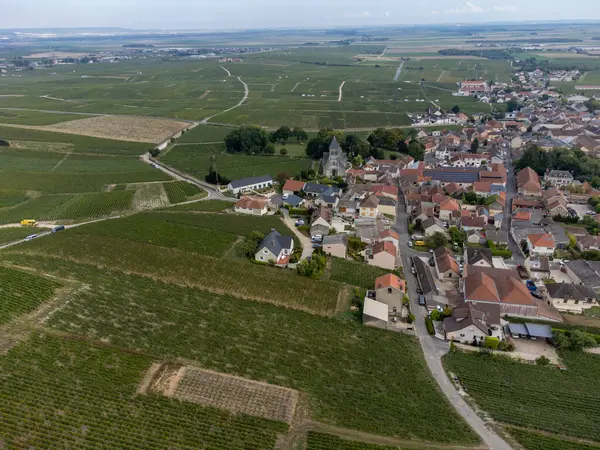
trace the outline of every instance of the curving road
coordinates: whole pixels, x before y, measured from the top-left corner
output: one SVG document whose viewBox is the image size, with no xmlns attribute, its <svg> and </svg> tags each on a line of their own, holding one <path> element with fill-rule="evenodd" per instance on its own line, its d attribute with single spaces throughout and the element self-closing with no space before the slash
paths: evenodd
<svg viewBox="0 0 600 450">
<path fill-rule="evenodd" d="M 244 86 L 244 95 L 242 99 L 235 105 L 234 106 L 223 111 L 217 113 L 211 116 L 204 119 L 199 123 L 201 124 L 207 124 L 213 118 L 219 115 L 230 111 L 237 108 L 243 104 L 247 99 L 249 95 L 249 88 L 247 84 L 242 80 L 240 76 L 236 77 L 240 83 Z M 222 68 L 225 70 L 229 73 L 228 69 Z"/>
<path fill-rule="evenodd" d="M 425 325 L 424 318 L 427 313 L 424 307 L 418 305 L 418 300 L 416 278 L 406 270 L 407 292 L 410 298 L 411 308 L 417 319 L 414 323 L 417 336 L 430 372 L 438 384 L 441 390 L 458 413 L 474 430 L 491 450 L 511 450 L 510 446 L 484 422 L 460 395 L 448 377 L 440 360 L 449 350 L 449 344 L 429 335 Z M 392 228 L 401 236 L 400 249 L 403 264 L 405 268 L 411 267 L 411 256 L 423 256 L 423 253 L 413 251 L 407 244 L 409 237 L 407 222 L 408 218 L 404 205 L 404 198 L 400 194 L 397 211 L 397 219 L 395 224 Z"/>
</svg>

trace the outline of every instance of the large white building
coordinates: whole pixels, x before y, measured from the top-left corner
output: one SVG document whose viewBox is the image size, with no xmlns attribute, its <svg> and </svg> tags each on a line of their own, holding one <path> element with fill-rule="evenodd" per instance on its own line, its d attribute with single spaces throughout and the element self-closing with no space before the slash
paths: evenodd
<svg viewBox="0 0 600 450">
<path fill-rule="evenodd" d="M 243 193 L 266 188 L 270 187 L 274 184 L 271 175 L 262 175 L 233 181 L 228 184 L 228 189 L 231 193 L 236 194 Z"/>
</svg>

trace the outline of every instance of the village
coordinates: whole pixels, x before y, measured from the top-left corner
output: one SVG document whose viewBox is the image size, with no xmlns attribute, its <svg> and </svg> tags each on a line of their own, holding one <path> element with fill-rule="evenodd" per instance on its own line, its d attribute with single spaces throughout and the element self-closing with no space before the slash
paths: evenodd
<svg viewBox="0 0 600 450">
<path fill-rule="evenodd" d="M 557 148 L 575 149 L 593 157 L 600 148 L 600 111 L 590 111 L 584 103 L 591 99 L 580 95 L 565 99 L 551 90 L 541 88 L 504 97 L 519 104 L 519 109 L 505 113 L 502 119 L 483 114 L 468 117 L 461 113 L 431 113 L 431 123 L 441 119 L 464 123 L 462 130 L 419 131 L 416 136 L 426 149 L 422 162 L 405 155 L 387 160 L 368 158 L 360 167 L 352 165 L 334 137 L 320 164 L 319 176 L 326 180 L 342 177 L 345 187 L 310 180 L 290 179 L 279 185 L 269 176 L 233 181 L 228 187 L 231 194 L 239 196 L 235 212 L 254 215 L 283 214 L 285 223 L 303 238 L 303 259 L 317 251 L 338 258 L 352 259 L 390 272 L 373 280 L 372 289 L 367 291 L 361 306 L 364 325 L 411 333 L 424 314 L 426 331 L 440 340 L 475 349 L 483 346 L 532 361 L 542 356 L 558 363 L 553 344 L 552 323 L 562 323 L 564 314 L 580 314 L 597 305 L 600 288 L 600 262 L 580 257 L 587 252 L 600 251 L 600 237 L 587 231 L 600 221 L 593 204 L 600 192 L 587 181 L 577 180 L 570 171 L 549 169 L 541 176 L 529 167 L 516 170 L 512 165 L 533 145 L 545 152 Z M 277 236 L 266 236 L 255 259 L 284 267 L 289 265 L 294 243 L 290 238 L 280 242 Z M 490 91 L 497 97 L 506 86 L 489 87 L 486 83 L 464 82 L 461 86 L 461 96 Z M 538 85 L 536 74 L 517 75 L 517 83 Z M 578 76 L 562 73 L 551 76 Z"/>
</svg>

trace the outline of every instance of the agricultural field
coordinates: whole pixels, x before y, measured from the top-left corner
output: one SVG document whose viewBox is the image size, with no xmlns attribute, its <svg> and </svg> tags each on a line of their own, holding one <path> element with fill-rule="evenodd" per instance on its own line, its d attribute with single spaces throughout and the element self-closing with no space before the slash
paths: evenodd
<svg viewBox="0 0 600 450">
<path fill-rule="evenodd" d="M 49 228 L 37 227 L 9 227 L 7 228 L 0 228 L 0 245 L 23 239 L 28 236 L 32 234 L 38 234 L 42 232 L 49 231 Z"/>
<path fill-rule="evenodd" d="M 41 303 L 50 298 L 61 285 L 57 282 L 22 271 L 0 266 L 0 325 L 5 324 L 17 317 L 21 315 L 32 311 L 38 307 Z"/>
<path fill-rule="evenodd" d="M 191 203 L 187 203 L 175 206 L 168 208 L 168 211 L 194 211 L 217 212 L 222 211 L 233 206 L 234 202 L 230 201 L 222 200 L 206 200 L 202 201 L 198 201 Z"/>
<path fill-rule="evenodd" d="M 312 160 L 306 157 L 274 156 L 231 154 L 225 152 L 225 144 L 191 145 L 176 145 L 159 159 L 164 163 L 177 169 L 201 179 L 207 175 L 213 163 L 214 156 L 219 173 L 224 179 L 233 180 L 254 176 L 269 174 L 273 177 L 282 172 L 287 173 L 291 176 L 298 174 L 303 170 L 309 170 L 312 166 Z"/>
<path fill-rule="evenodd" d="M 24 219 L 35 219 L 39 220 L 47 217 L 51 215 L 51 211 L 62 208 L 60 207 L 69 201 L 74 197 L 71 195 L 44 195 L 39 197 L 33 198 L 19 204 L 13 207 L 0 208 L 0 224 L 18 223 Z"/>
<path fill-rule="evenodd" d="M 332 258 L 332 264 L 331 268 L 330 279 L 339 282 L 366 289 L 373 289 L 375 279 L 383 275 L 390 273 L 390 271 L 377 267 L 367 265 L 367 264 L 346 260 L 339 258 Z"/>
<path fill-rule="evenodd" d="M 113 215 L 126 211 L 130 209 L 134 193 L 131 191 L 116 191 L 112 192 L 106 192 L 85 194 L 73 196 L 70 200 L 44 214 L 43 218 L 52 220 L 61 219 L 65 219 L 69 220 L 85 218 L 94 218 Z"/>
<path fill-rule="evenodd" d="M 160 270 L 154 272 L 153 279 L 120 273 L 117 267 L 99 269 L 86 264 L 76 264 L 66 259 L 8 253 L 4 259 L 17 264 L 28 264 L 47 273 L 86 281 L 91 287 L 71 292 L 68 302 L 46 321 L 47 326 L 122 348 L 129 348 L 168 359 L 178 357 L 196 361 L 200 367 L 298 390 L 310 394 L 311 414 L 315 419 L 335 425 L 406 439 L 432 440 L 449 443 L 475 444 L 476 437 L 467 425 L 461 422 L 451 406 L 445 401 L 428 372 L 415 337 L 364 327 L 360 324 L 311 314 L 262 302 L 255 302 L 157 281 Z M 279 294 L 284 297 L 293 295 L 293 290 L 302 289 L 278 271 L 279 285 L 291 286 L 292 290 Z M 271 288 L 248 269 L 245 278 L 250 278 L 265 292 Z M 304 290 L 311 284 L 318 284 L 320 296 L 326 295 L 325 285 L 304 278 Z M 118 258 L 126 260 L 131 257 L 121 244 Z M 156 261 L 156 257 L 143 248 L 144 259 Z M 431 421 L 436 423 L 436 434 L 431 433 Z M 187 266 L 190 262 L 180 259 L 180 265 Z M 203 270 L 193 270 L 197 277 Z M 144 364 L 146 371 L 151 364 Z"/>
<path fill-rule="evenodd" d="M 163 183 L 163 187 L 170 203 L 179 203 L 184 202 L 190 199 L 202 197 L 207 195 L 206 192 L 194 185 L 185 181 L 174 181 L 176 182 Z"/>
<path fill-rule="evenodd" d="M 521 429 L 513 428 L 508 428 L 508 430 L 521 445 L 528 450 L 596 450 L 600 449 L 600 445 L 595 445 L 579 441 L 567 440 L 538 433 L 535 433 Z"/>
<path fill-rule="evenodd" d="M 556 368 L 523 364 L 509 358 L 479 356 L 477 353 L 464 353 L 456 352 L 446 355 L 445 360 L 446 368 L 458 376 L 463 387 L 479 406 L 499 422 L 600 442 L 600 430 L 597 425 L 600 420 L 600 395 L 597 390 L 588 388 L 600 371 L 600 357 L 582 352 L 568 352 L 560 355 L 568 370 L 563 371 Z"/>
<path fill-rule="evenodd" d="M 138 242 L 162 247 L 178 249 L 183 251 L 197 253 L 218 258 L 231 248 L 237 239 L 236 235 L 214 229 L 203 228 L 185 224 L 163 220 L 154 220 L 146 216 L 140 214 L 121 219 L 95 223 L 75 228 L 74 232 L 81 235 L 104 237 L 112 237 L 131 242 Z"/>
<path fill-rule="evenodd" d="M 8 207 L 16 205 L 23 202 L 27 200 L 28 198 L 25 191 L 13 190 L 6 189 L 4 190 L 0 190 L 0 208 Z"/>
<path fill-rule="evenodd" d="M 223 142 L 225 136 L 233 129 L 230 127 L 203 125 L 199 125 L 184 133 L 181 137 L 177 139 L 176 143 L 200 143 Z"/>
<path fill-rule="evenodd" d="M 312 431 L 309 431 L 306 446 L 306 450 L 402 450 L 395 446 L 387 446 L 354 441 L 343 439 L 334 435 L 330 434 Z"/>
<path fill-rule="evenodd" d="M 138 211 L 163 207 L 170 204 L 169 198 L 166 191 L 166 186 L 163 187 L 163 183 L 142 183 L 138 184 L 130 184 L 125 187 L 134 192 L 132 199 L 131 207 L 134 211 Z M 115 192 L 114 187 L 111 192 Z M 116 192 L 121 191 L 118 188 Z"/>
<path fill-rule="evenodd" d="M 205 448 L 229 450 L 236 449 L 240 450 L 273 448 L 277 435 L 286 431 L 287 424 L 205 407 L 191 403 L 174 401 L 157 395 L 136 395 L 136 389 L 144 372 L 153 362 L 152 358 L 133 352 L 123 352 L 103 346 L 99 347 L 74 339 L 43 334 L 35 334 L 27 341 L 14 348 L 6 355 L 0 357 L 0 369 L 2 376 L 0 383 L 0 414 L 3 418 L 0 427 L 3 443 L 10 448 L 22 447 L 49 448 L 55 447 L 116 448 Z"/>
</svg>

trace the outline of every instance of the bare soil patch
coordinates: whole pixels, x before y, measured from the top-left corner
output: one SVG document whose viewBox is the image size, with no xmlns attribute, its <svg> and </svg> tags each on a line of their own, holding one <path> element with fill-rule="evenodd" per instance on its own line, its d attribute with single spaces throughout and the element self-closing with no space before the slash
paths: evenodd
<svg viewBox="0 0 600 450">
<path fill-rule="evenodd" d="M 162 142 L 191 125 L 187 122 L 149 117 L 127 116 L 98 116 L 90 118 L 67 121 L 47 126 L 33 126 L 10 124 L 5 125 L 19 128 L 50 131 L 125 141 L 153 143 L 153 144 Z"/>
<path fill-rule="evenodd" d="M 211 90 L 206 90 L 202 95 L 197 98 L 198 99 L 200 100 L 205 98 L 210 94 Z"/>
<path fill-rule="evenodd" d="M 126 189 L 135 189 L 135 191 L 132 202 L 132 208 L 137 211 L 158 208 L 168 206 L 170 203 L 167 195 L 163 187 L 162 183 L 140 183 L 142 184 L 128 185 Z"/>
<path fill-rule="evenodd" d="M 70 57 L 75 58 L 80 58 L 87 55 L 87 53 L 69 52 L 62 52 L 48 52 L 38 53 L 32 54 L 28 56 L 25 56 L 25 58 L 66 58 Z"/>
<path fill-rule="evenodd" d="M 142 380 L 138 393 L 152 392 L 180 400 L 223 409 L 236 413 L 241 413 L 269 419 L 292 423 L 299 396 L 298 391 L 291 389 L 199 368 L 172 363 L 166 363 L 158 366 L 154 363 Z"/>
</svg>

